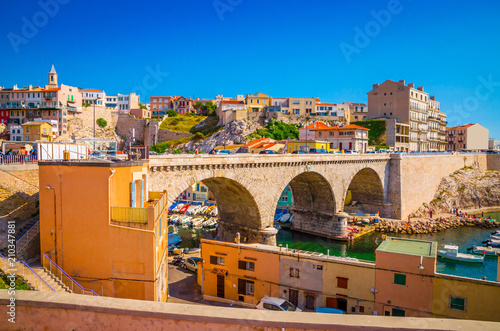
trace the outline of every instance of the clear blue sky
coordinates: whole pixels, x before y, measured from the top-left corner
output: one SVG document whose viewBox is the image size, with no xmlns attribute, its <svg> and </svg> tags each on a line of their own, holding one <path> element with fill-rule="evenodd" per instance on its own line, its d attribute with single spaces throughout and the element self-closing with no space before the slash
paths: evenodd
<svg viewBox="0 0 500 331">
<path fill-rule="evenodd" d="M 312 0 L 306 1 L 262 0 L 106 1 L 46 0 L 41 3 L 59 3 L 58 8 L 43 9 L 38 1 L 5 1 L 0 17 L 2 66 L 0 70 L 0 86 L 44 85 L 52 62 L 56 66 L 60 83 L 81 87 L 103 89 L 110 94 L 146 91 L 148 95 L 180 95 L 204 98 L 261 92 L 276 96 L 314 96 L 330 102 L 367 102 L 366 94 L 374 83 L 402 79 L 423 87 L 441 102 L 441 109 L 448 113 L 450 125 L 478 122 L 490 129 L 490 136 L 500 139 L 500 25 L 498 21 L 500 1 L 484 1 L 476 3 L 468 1 L 347 1 Z M 371 12 L 378 13 L 384 9 L 391 16 L 381 15 L 379 24 Z M 368 31 L 368 38 L 357 37 L 358 31 Z M 148 71 L 160 71 L 155 79 Z"/>
</svg>

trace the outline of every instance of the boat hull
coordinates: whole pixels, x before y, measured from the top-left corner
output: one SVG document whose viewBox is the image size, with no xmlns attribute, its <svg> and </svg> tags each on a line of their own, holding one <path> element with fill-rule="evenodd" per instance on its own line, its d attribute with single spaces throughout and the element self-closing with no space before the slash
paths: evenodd
<svg viewBox="0 0 500 331">
<path fill-rule="evenodd" d="M 472 263 L 483 263 L 484 261 L 484 257 L 472 256 L 463 256 L 466 254 L 458 255 L 450 255 L 445 253 L 447 252 L 439 251 L 438 252 L 438 256 L 442 258 L 459 262 Z"/>
</svg>

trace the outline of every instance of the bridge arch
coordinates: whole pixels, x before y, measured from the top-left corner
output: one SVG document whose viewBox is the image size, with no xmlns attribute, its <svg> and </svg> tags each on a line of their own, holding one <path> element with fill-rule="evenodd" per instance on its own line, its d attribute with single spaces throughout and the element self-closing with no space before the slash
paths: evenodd
<svg viewBox="0 0 500 331">
<path fill-rule="evenodd" d="M 173 203 L 176 198 L 184 191 L 197 182 L 203 182 L 209 189 L 216 199 L 219 212 L 219 221 L 218 236 L 220 240 L 233 242 L 238 231 L 241 235 L 241 240 L 246 239 L 247 242 L 261 242 L 275 244 L 275 235 L 277 231 L 273 228 L 269 229 L 262 214 L 262 209 L 255 198 L 256 192 L 251 192 L 252 188 L 251 183 L 247 178 L 236 175 L 232 172 L 214 171 L 207 171 L 196 175 L 178 182 L 173 186 L 169 188 L 164 188 L 169 192 L 169 204 Z"/>
<path fill-rule="evenodd" d="M 374 214 L 379 212 L 381 216 L 390 216 L 390 211 L 386 211 L 387 207 L 385 203 L 385 193 L 383 180 L 377 171 L 370 167 L 363 167 L 354 173 L 348 182 L 349 184 L 343 198 L 345 202 L 348 195 L 350 192 L 350 198 L 351 202 L 356 202 L 361 205 L 357 208 L 364 212 Z M 349 209 L 346 205 L 346 209 Z"/>
</svg>

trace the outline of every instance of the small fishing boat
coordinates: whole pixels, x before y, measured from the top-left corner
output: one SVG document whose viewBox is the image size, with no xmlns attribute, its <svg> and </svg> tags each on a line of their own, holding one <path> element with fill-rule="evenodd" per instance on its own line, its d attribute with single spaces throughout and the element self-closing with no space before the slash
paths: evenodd
<svg viewBox="0 0 500 331">
<path fill-rule="evenodd" d="M 199 210 L 198 214 L 204 214 L 208 208 L 208 206 L 205 206 L 201 207 L 200 212 Z"/>
<path fill-rule="evenodd" d="M 486 247 L 482 246 L 473 246 L 469 248 L 468 247 L 468 251 L 472 251 L 474 254 L 490 256 L 495 256 L 498 254 L 500 254 L 500 248 L 496 248 L 489 246 Z"/>
<path fill-rule="evenodd" d="M 484 261 L 484 256 L 476 256 L 471 254 L 459 253 L 458 250 L 458 246 L 452 245 L 445 245 L 443 250 L 438 250 L 438 251 L 437 255 L 442 258 L 443 258 L 460 262 L 481 263 L 485 262 Z"/>
<path fill-rule="evenodd" d="M 499 240 L 500 242 L 500 234 L 498 235 L 492 235 L 494 234 L 490 235 L 490 239 L 495 240 Z"/>
<path fill-rule="evenodd" d="M 500 247 L 500 240 L 494 239 L 489 239 L 487 240 L 482 242 L 482 243 L 487 245 L 488 246 L 496 247 Z"/>
<path fill-rule="evenodd" d="M 183 214 L 189 209 L 190 205 L 188 204 L 184 205 L 179 211 L 179 213 Z"/>
<path fill-rule="evenodd" d="M 288 223 L 286 222 L 290 223 L 291 221 L 290 222 L 291 215 L 289 214 L 284 214 L 279 220 L 280 223 Z"/>
<path fill-rule="evenodd" d="M 214 217 L 218 215 L 218 207 L 217 209 L 216 205 L 210 213 L 210 216 L 214 216 Z"/>
<path fill-rule="evenodd" d="M 215 205 L 211 206 L 210 206 L 206 209 L 205 214 L 208 215 L 210 214 L 215 207 Z"/>
<path fill-rule="evenodd" d="M 183 203 L 178 203 L 172 210 L 172 212 L 180 212 L 178 211 L 186 205 Z"/>
</svg>

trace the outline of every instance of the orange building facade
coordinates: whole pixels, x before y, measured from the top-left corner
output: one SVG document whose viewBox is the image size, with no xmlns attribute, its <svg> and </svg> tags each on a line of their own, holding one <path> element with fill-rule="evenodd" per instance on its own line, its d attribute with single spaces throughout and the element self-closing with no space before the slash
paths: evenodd
<svg viewBox="0 0 500 331">
<path fill-rule="evenodd" d="M 167 261 L 167 196 L 165 192 L 147 192 L 148 164 L 145 160 L 131 162 L 39 162 L 40 192 L 40 236 L 41 252 L 47 255 L 66 272 L 84 287 L 94 290 L 99 295 L 115 297 L 157 301 L 166 301 L 168 292 Z"/>
</svg>

